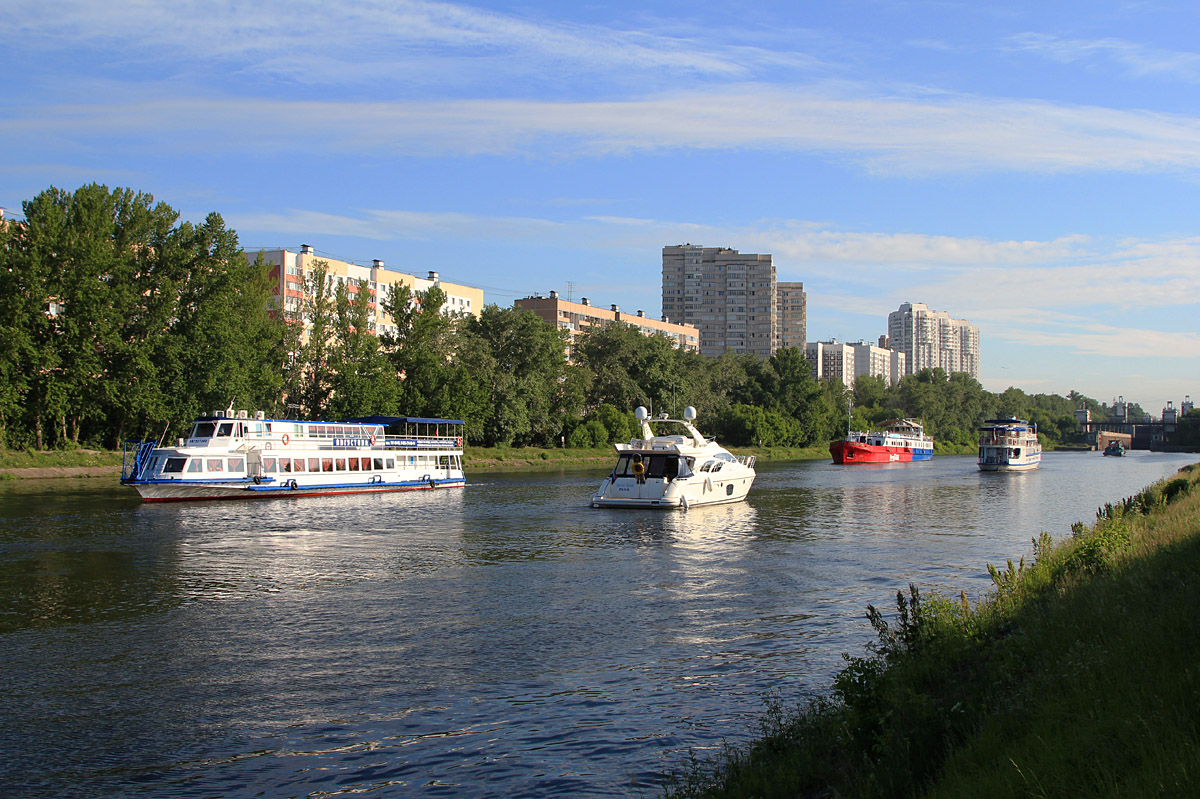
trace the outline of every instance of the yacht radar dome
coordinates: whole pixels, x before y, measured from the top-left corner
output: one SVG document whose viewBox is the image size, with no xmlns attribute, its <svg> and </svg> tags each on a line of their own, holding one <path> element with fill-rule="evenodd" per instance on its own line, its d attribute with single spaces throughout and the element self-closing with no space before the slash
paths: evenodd
<svg viewBox="0 0 1200 799">
<path fill-rule="evenodd" d="M 697 417 L 697 412 L 694 407 L 689 405 L 684 408 L 683 415 L 685 420 L 690 421 L 694 421 Z"/>
<path fill-rule="evenodd" d="M 635 417 L 639 422 L 646 421 L 649 417 L 649 413 L 647 409 L 643 406 L 638 406 L 634 412 Z"/>
</svg>

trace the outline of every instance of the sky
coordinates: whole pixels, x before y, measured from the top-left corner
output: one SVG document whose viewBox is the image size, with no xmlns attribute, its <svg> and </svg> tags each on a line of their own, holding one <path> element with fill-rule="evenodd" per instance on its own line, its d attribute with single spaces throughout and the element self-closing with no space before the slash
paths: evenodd
<svg viewBox="0 0 1200 799">
<path fill-rule="evenodd" d="M 70 190 L 91 182 L 148 192 L 193 222 L 218 211 L 248 250 L 312 245 L 319 255 L 364 264 L 380 258 L 392 269 L 482 288 L 489 304 L 550 292 L 661 317 L 661 247 L 684 243 L 772 254 L 778 279 L 806 284 L 809 340 L 876 341 L 901 302 L 921 302 L 980 328 L 983 387 L 1132 400 L 1154 415 L 1200 390 L 1200 5 L 1192 1 L 867 0 L 760 2 L 461 3 L 389 1 L 12 0 L 0 6 L 0 207 L 20 218 L 22 203 L 51 186 Z"/>
</svg>

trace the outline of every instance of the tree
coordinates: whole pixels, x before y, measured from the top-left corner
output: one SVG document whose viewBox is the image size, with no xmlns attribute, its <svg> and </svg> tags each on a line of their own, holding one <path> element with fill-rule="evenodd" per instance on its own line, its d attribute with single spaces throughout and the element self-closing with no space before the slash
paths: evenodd
<svg viewBox="0 0 1200 799">
<path fill-rule="evenodd" d="M 329 416 L 337 419 L 360 416 L 396 413 L 399 388 L 395 370 L 381 349 L 379 340 L 373 330 L 372 295 L 368 281 L 360 280 L 353 283 L 340 283 L 334 293 L 335 342 L 332 347 L 330 387 Z"/>
</svg>

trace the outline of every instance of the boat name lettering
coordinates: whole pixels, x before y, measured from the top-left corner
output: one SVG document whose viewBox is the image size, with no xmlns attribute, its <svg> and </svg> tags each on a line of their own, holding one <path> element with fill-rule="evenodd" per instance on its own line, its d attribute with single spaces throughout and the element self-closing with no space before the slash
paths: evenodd
<svg viewBox="0 0 1200 799">
<path fill-rule="evenodd" d="M 366 447 L 371 446 L 371 440 L 366 437 L 359 437 L 355 438 L 333 438 L 333 446 L 338 447 Z"/>
</svg>

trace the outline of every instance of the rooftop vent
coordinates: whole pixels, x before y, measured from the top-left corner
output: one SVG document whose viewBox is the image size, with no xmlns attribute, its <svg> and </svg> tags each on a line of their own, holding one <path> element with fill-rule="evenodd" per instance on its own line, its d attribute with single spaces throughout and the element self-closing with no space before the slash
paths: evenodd
<svg viewBox="0 0 1200 799">
<path fill-rule="evenodd" d="M 435 283 L 439 282 L 439 273 L 435 271 L 428 271 L 428 280 Z"/>
<path fill-rule="evenodd" d="M 616 304 L 612 304 L 610 307 L 613 312 L 619 312 L 620 310 L 619 306 Z"/>
<path fill-rule="evenodd" d="M 551 290 L 549 293 L 549 297 L 552 299 L 558 299 L 558 292 L 555 290 Z"/>
<path fill-rule="evenodd" d="M 377 269 L 381 269 L 385 267 L 384 261 L 380 259 L 374 259 L 372 262 L 372 267 Z"/>
<path fill-rule="evenodd" d="M 584 297 L 580 300 L 581 305 L 588 306 L 590 305 L 588 298 Z"/>
<path fill-rule="evenodd" d="M 637 316 L 640 317 L 644 317 L 645 315 L 644 310 L 638 310 L 637 312 Z"/>
<path fill-rule="evenodd" d="M 301 255 L 302 254 L 310 255 L 314 254 L 314 250 L 312 246 L 306 244 L 302 244 L 300 248 Z"/>
</svg>

